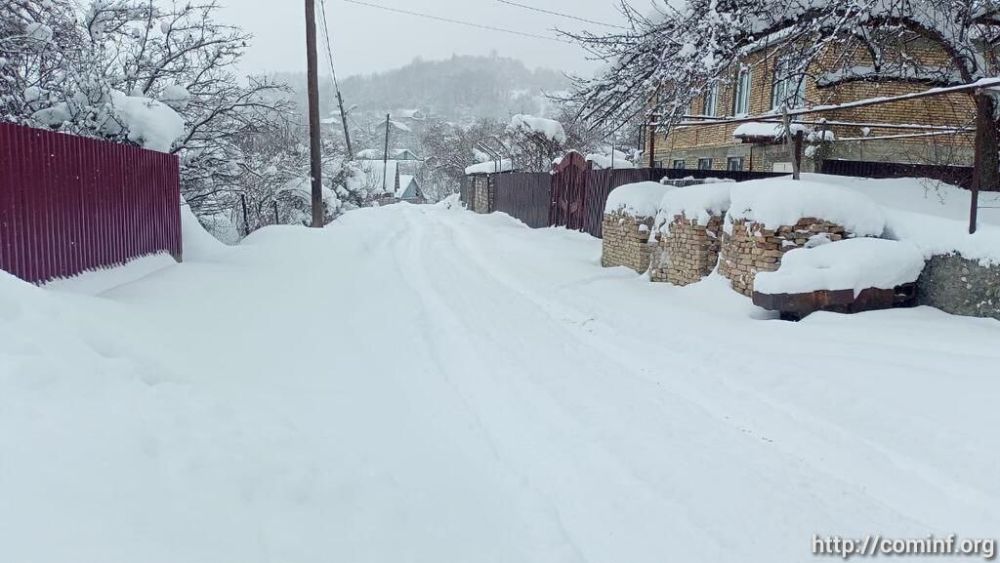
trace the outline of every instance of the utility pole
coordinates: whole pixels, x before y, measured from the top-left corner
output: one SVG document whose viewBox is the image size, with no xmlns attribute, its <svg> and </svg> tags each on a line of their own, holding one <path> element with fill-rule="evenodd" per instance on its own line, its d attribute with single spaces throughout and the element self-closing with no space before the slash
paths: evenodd
<svg viewBox="0 0 1000 563">
<path fill-rule="evenodd" d="M 386 119 L 386 126 L 385 137 L 383 167 L 383 192 L 387 192 L 387 167 L 390 127 L 390 114 L 387 114 Z"/>
<path fill-rule="evenodd" d="M 316 36 L 315 5 L 315 0 L 305 0 L 308 93 L 311 170 L 311 188 L 312 228 L 320 228 L 324 227 L 324 215 L 322 197 L 322 182 L 319 103 L 318 80 L 318 62 Z"/>
<path fill-rule="evenodd" d="M 347 114 L 345 110 L 341 93 L 338 86 L 336 93 L 344 131 L 346 146 L 348 154 L 348 160 L 353 160 L 353 153 L 347 119 Z"/>
</svg>

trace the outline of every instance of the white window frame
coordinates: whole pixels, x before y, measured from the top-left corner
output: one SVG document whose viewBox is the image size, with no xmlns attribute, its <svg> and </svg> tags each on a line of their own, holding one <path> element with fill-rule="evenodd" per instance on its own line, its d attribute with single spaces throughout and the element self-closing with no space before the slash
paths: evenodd
<svg viewBox="0 0 1000 563">
<path fill-rule="evenodd" d="M 704 92 L 703 97 L 702 115 L 709 116 L 716 116 L 718 109 L 718 85 L 714 85 Z"/>
<path fill-rule="evenodd" d="M 780 109 L 787 101 L 789 109 L 803 107 L 805 103 L 805 86 L 804 75 L 792 76 L 790 70 L 794 63 L 794 55 L 783 55 L 775 61 L 772 85 L 772 110 Z M 792 86 L 796 89 L 794 96 L 790 99 L 791 90 Z"/>
<path fill-rule="evenodd" d="M 752 84 L 752 70 L 748 67 L 742 66 L 737 75 L 736 84 L 734 92 L 734 116 L 740 116 L 750 115 L 750 103 Z"/>
</svg>

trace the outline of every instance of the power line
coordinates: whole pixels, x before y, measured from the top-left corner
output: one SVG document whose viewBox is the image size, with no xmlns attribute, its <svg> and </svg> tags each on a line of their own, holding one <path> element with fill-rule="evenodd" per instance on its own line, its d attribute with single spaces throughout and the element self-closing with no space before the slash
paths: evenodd
<svg viewBox="0 0 1000 563">
<path fill-rule="evenodd" d="M 344 2 L 417 17 L 481 29 L 506 33 L 521 36 L 563 43 L 571 43 L 568 41 L 553 37 L 540 35 L 466 21 L 437 16 L 429 14 L 390 7 L 358 0 L 344 0 Z"/>
<path fill-rule="evenodd" d="M 335 87 L 339 92 L 339 85 L 334 66 L 334 61 L 332 52 L 332 48 L 325 6 L 325 0 L 321 0 L 320 4 L 324 34 L 328 59 Z"/>
<path fill-rule="evenodd" d="M 578 21 L 591 24 L 620 29 L 628 29 L 624 26 L 605 23 L 555 11 L 545 9 L 523 4 L 509 0 L 497 0 L 498 2 L 512 6 L 537 12 Z"/>
<path fill-rule="evenodd" d="M 327 51 L 328 59 L 335 88 L 345 140 L 346 147 L 348 155 L 348 160 L 353 160 L 353 152 L 347 119 L 347 115 L 344 106 L 343 99 L 335 70 L 330 34 L 327 19 L 325 5 L 325 0 L 320 1 L 321 6 L 322 20 L 324 31 L 324 35 Z"/>
</svg>

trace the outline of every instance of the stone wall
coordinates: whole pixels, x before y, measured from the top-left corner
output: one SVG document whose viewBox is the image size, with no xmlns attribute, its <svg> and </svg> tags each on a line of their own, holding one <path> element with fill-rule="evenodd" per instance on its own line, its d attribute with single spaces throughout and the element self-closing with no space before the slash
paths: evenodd
<svg viewBox="0 0 1000 563">
<path fill-rule="evenodd" d="M 719 215 L 711 217 L 707 225 L 701 225 L 695 220 L 691 220 L 677 214 L 669 226 L 669 232 L 659 232 L 656 237 L 656 248 L 653 252 L 650 275 L 651 280 L 655 282 L 666 282 L 676 285 L 682 286 L 697 282 L 712 272 L 718 263 L 722 237 L 723 216 Z"/>
<path fill-rule="evenodd" d="M 762 224 L 740 220 L 732 222 L 730 232 L 724 233 L 720 257 L 719 272 L 730 281 L 733 289 L 747 296 L 751 296 L 753 291 L 753 281 L 757 271 L 777 271 L 783 254 L 792 249 L 805 246 L 811 237 L 825 233 L 830 241 L 845 239 L 848 234 L 843 227 L 820 219 L 812 218 L 803 218 L 794 225 L 779 227 L 773 230 L 765 228 Z"/>
<path fill-rule="evenodd" d="M 471 178 L 472 186 L 471 208 L 474 212 L 484 214 L 492 212 L 495 208 L 495 182 L 492 175 L 476 175 Z"/>
<path fill-rule="evenodd" d="M 917 304 L 928 305 L 953 314 L 994 318 L 1000 320 L 1000 265 L 984 266 L 977 261 L 965 259 L 957 254 L 933 256 L 927 263 L 917 283 Z"/>
<path fill-rule="evenodd" d="M 643 273 L 648 270 L 650 262 L 650 249 L 649 240 L 653 221 L 653 217 L 636 217 L 620 211 L 604 215 L 602 225 L 603 233 L 601 262 L 603 267 L 625 266 L 634 270 L 639 273 Z"/>
</svg>

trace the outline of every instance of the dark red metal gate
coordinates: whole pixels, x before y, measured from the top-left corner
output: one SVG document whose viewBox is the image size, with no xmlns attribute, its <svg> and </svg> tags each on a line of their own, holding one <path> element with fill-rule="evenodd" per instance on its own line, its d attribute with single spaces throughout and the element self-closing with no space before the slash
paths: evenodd
<svg viewBox="0 0 1000 563">
<path fill-rule="evenodd" d="M 176 156 L 129 146 L 8 124 L 0 123 L 0 268 L 30 282 L 43 282 L 54 278 L 71 276 L 89 269 L 118 264 L 142 255 L 167 252 L 180 259 L 181 245 L 178 160 Z"/>
<path fill-rule="evenodd" d="M 550 209 L 550 224 L 554 226 L 563 226 L 569 229 L 578 230 L 583 229 L 585 211 L 588 173 L 591 167 L 582 154 L 572 151 L 566 155 L 556 167 L 553 173 L 552 182 L 552 203 Z"/>
</svg>

